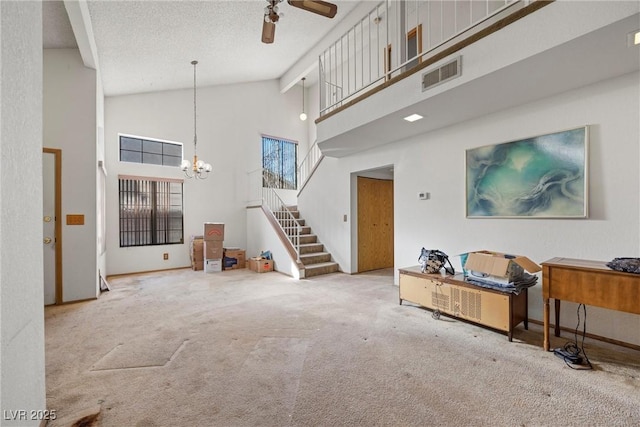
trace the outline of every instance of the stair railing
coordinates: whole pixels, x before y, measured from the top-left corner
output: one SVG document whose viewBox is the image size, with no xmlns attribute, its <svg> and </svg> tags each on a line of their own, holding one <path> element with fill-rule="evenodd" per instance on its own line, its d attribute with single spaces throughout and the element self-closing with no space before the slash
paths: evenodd
<svg viewBox="0 0 640 427">
<path fill-rule="evenodd" d="M 305 157 L 300 164 L 298 168 L 298 176 L 300 185 L 298 187 L 298 195 L 302 192 L 308 181 L 320 162 L 324 157 L 316 141 L 311 147 Z"/>
<path fill-rule="evenodd" d="M 277 193 L 273 185 L 272 179 L 273 175 L 264 170 L 263 171 L 262 201 L 264 206 L 268 209 L 277 221 L 276 222 L 295 250 L 296 256 L 296 260 L 300 263 L 300 231 L 301 227 L 298 221 L 284 203 Z"/>
</svg>

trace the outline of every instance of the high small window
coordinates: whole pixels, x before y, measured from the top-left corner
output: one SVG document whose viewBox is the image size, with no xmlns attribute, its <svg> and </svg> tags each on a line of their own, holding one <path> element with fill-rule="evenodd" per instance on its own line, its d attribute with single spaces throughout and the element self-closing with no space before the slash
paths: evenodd
<svg viewBox="0 0 640 427">
<path fill-rule="evenodd" d="M 262 135 L 262 139 L 263 179 L 263 186 L 279 189 L 297 189 L 297 142 Z"/>
<path fill-rule="evenodd" d="M 123 135 L 120 135 L 120 161 L 168 166 L 180 167 L 183 156 L 183 147 L 181 143 L 156 140 Z"/>
<path fill-rule="evenodd" d="M 119 176 L 120 220 L 120 247 L 178 244 L 184 242 L 183 225 L 183 181 L 179 180 L 125 176 Z"/>
</svg>

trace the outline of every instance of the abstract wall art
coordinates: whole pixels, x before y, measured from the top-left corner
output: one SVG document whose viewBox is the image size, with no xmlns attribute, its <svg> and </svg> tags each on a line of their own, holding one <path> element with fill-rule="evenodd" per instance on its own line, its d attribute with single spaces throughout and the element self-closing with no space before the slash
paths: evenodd
<svg viewBox="0 0 640 427">
<path fill-rule="evenodd" d="M 588 218 L 588 126 L 520 140 L 466 150 L 466 215 L 470 218 Z"/>
</svg>

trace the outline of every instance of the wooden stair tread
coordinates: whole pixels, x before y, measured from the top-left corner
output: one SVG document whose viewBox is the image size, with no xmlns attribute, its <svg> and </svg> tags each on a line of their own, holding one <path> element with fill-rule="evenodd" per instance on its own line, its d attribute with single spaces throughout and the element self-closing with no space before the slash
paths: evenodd
<svg viewBox="0 0 640 427">
<path fill-rule="evenodd" d="M 324 255 L 328 255 L 330 253 L 325 251 L 324 251 L 320 251 L 318 252 L 314 252 L 302 254 L 300 255 L 301 259 L 303 257 L 308 257 Z"/>
<path fill-rule="evenodd" d="M 305 270 L 305 277 L 311 277 L 331 273 L 339 271 L 339 264 L 333 261 L 330 253 L 324 250 L 324 245 L 318 241 L 318 236 L 312 233 L 311 227 L 306 224 L 296 206 L 282 206 L 279 210 L 272 212 L 274 216 L 292 244 L 297 248 L 299 260 L 303 265 Z"/>
<path fill-rule="evenodd" d="M 338 266 L 339 265 L 335 262 L 331 261 L 330 262 L 326 262 L 314 264 L 311 264 L 305 267 L 306 270 L 313 269 L 320 269 L 326 267 L 334 266 Z"/>
</svg>

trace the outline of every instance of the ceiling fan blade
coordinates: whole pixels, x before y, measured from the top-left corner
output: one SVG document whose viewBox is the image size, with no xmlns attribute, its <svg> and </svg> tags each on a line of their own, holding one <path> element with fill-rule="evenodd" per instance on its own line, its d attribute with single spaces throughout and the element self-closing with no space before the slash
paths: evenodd
<svg viewBox="0 0 640 427">
<path fill-rule="evenodd" d="M 270 44 L 274 42 L 275 34 L 275 29 L 276 25 L 275 24 L 271 22 L 263 21 L 262 37 L 262 41 L 263 43 Z"/>
<path fill-rule="evenodd" d="M 291 6 L 295 7 L 330 18 L 332 18 L 336 15 L 337 11 L 337 5 L 327 2 L 320 0 L 288 0 L 288 2 Z"/>
</svg>

